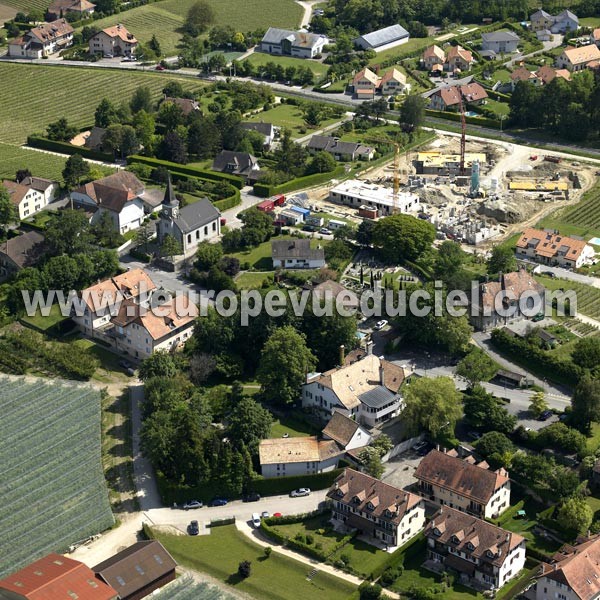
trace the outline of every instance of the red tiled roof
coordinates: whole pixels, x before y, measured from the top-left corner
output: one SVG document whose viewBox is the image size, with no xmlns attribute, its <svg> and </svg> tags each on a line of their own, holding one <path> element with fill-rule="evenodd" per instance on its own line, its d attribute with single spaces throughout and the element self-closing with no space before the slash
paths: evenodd
<svg viewBox="0 0 600 600">
<path fill-rule="evenodd" d="M 576 240 L 572 238 L 558 234 L 532 228 L 527 228 L 523 232 L 516 245 L 517 248 L 527 248 L 530 243 L 535 247 L 535 255 L 549 258 L 555 256 L 562 248 L 565 252 L 564 255 L 566 259 L 576 261 L 580 256 L 586 245 L 585 240 Z"/>
</svg>

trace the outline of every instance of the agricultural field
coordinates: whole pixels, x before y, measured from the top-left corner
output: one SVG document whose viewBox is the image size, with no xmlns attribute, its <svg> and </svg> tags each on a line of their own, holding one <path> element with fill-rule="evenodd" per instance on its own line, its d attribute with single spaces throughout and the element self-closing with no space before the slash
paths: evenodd
<svg viewBox="0 0 600 600">
<path fill-rule="evenodd" d="M 217 588 L 206 583 L 196 583 L 191 576 L 184 576 L 179 578 L 176 582 L 172 583 L 151 595 L 156 600 L 234 600 L 233 596 L 230 595 Z"/>
<path fill-rule="evenodd" d="M 0 520 L 3 524 L 3 535 L 0 541 L 0 578 L 51 551 L 64 552 L 73 544 L 113 526 L 114 521 L 108 501 L 108 494 L 101 465 L 100 416 L 100 392 L 86 386 L 39 381 L 32 383 L 23 379 L 1 378 L 0 383 L 0 404 L 3 416 L 0 425 L 0 466 L 3 482 L 0 492 Z"/>
<path fill-rule="evenodd" d="M 94 22 L 95 26 L 106 27 L 115 24 L 117 20 L 130 30 L 141 42 L 148 42 L 155 33 L 166 56 L 177 55 L 177 46 L 181 37 L 180 30 L 188 10 L 195 0 L 165 0 L 155 4 L 149 4 L 132 9 Z M 302 8 L 292 0 L 208 0 L 215 13 L 215 25 L 230 25 L 239 32 L 246 32 L 270 26 L 295 28 L 299 26 L 302 14 Z"/>
<path fill-rule="evenodd" d="M 16 171 L 23 168 L 28 168 L 37 176 L 61 181 L 62 177 L 61 174 L 65 164 L 65 158 L 60 156 L 23 148 L 19 146 L 4 143 L 0 141 L 0 178 L 14 178 Z"/>
<path fill-rule="evenodd" d="M 10 89 L 13 93 L 0 95 L 0 142 L 22 144 L 26 142 L 27 135 L 44 131 L 49 123 L 63 116 L 67 116 L 71 124 L 82 127 L 93 123 L 95 109 L 102 97 L 128 101 L 136 88 L 141 85 L 149 87 L 157 101 L 168 80 L 180 80 L 185 89 L 195 91 L 204 86 L 203 82 L 179 78 L 172 74 L 77 68 L 68 68 L 36 65 L 6 63 L 0 65 L 0 89 Z M 36 93 L 29 93 L 35 87 Z"/>
<path fill-rule="evenodd" d="M 50 0 L 3 0 L 0 4 L 0 9 L 2 5 L 7 6 L 26 13 L 32 10 L 39 10 L 45 12 L 48 7 L 50 3 Z"/>
<path fill-rule="evenodd" d="M 575 291 L 577 298 L 577 311 L 589 317 L 600 321 L 600 289 L 581 283 L 573 281 L 561 279 L 552 279 L 548 277 L 536 276 L 536 280 L 543 284 L 547 290 L 553 290 L 564 289 L 568 291 Z"/>
<path fill-rule="evenodd" d="M 292 66 L 295 67 L 309 67 L 312 71 L 316 80 L 321 79 L 326 73 L 328 69 L 328 65 L 315 60 L 310 60 L 285 56 L 277 56 L 255 51 L 244 60 L 251 63 L 256 67 L 266 65 L 269 61 L 279 65 L 280 64 L 285 68 Z"/>
</svg>

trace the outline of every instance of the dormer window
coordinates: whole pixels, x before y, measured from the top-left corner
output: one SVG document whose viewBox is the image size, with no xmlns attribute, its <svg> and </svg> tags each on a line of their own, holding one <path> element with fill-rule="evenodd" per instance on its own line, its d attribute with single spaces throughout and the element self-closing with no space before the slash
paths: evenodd
<svg viewBox="0 0 600 600">
<path fill-rule="evenodd" d="M 438 537 L 440 536 L 442 532 L 440 530 L 438 527 L 435 527 L 433 530 L 433 534 Z"/>
<path fill-rule="evenodd" d="M 339 497 L 343 497 L 344 495 L 344 491 L 343 493 L 342 489 L 338 489 L 336 493 L 336 495 Z"/>
<path fill-rule="evenodd" d="M 360 498 L 358 496 L 354 496 L 352 500 L 354 502 L 352 503 L 359 504 L 361 502 Z"/>
<path fill-rule="evenodd" d="M 453 535 L 451 539 L 452 542 L 456 544 L 460 543 L 460 539 L 455 535 Z"/>
<path fill-rule="evenodd" d="M 488 549 L 486 552 L 486 555 L 490 558 L 494 558 L 495 556 L 494 552 Z"/>
<path fill-rule="evenodd" d="M 374 506 L 372 503 L 373 502 L 368 502 L 367 506 L 368 510 L 374 510 L 375 507 Z"/>
<path fill-rule="evenodd" d="M 470 552 L 472 552 L 475 548 L 475 546 L 470 542 L 468 542 L 467 547 Z"/>
</svg>

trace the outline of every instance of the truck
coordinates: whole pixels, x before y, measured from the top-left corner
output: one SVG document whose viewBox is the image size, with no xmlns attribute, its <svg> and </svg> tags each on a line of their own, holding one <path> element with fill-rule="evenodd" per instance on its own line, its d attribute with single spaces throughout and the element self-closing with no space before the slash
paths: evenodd
<svg viewBox="0 0 600 600">
<path fill-rule="evenodd" d="M 557 164 L 561 162 L 561 158 L 559 157 L 551 156 L 547 155 L 543 157 L 545 161 Z"/>
<path fill-rule="evenodd" d="M 285 199 L 286 201 L 285 195 L 281 194 L 279 194 L 274 196 L 269 199 L 270 200 L 274 202 L 275 206 L 281 206 L 285 204 Z"/>
<path fill-rule="evenodd" d="M 273 212 L 275 204 L 273 200 L 269 199 L 270 200 L 265 200 L 257 204 L 256 207 L 259 211 L 267 213 L 272 212 Z"/>
</svg>

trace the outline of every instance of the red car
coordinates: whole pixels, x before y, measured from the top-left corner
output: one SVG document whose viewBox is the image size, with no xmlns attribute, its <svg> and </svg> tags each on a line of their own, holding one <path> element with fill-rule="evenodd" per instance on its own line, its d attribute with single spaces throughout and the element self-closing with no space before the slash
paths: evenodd
<svg viewBox="0 0 600 600">
<path fill-rule="evenodd" d="M 165 67 L 161 65 L 157 65 L 155 68 L 155 70 L 160 71 L 164 71 L 165 69 Z"/>
<path fill-rule="evenodd" d="M 278 518 L 282 517 L 283 516 L 282 513 L 278 512 L 277 512 L 273 514 L 273 517 Z"/>
</svg>

